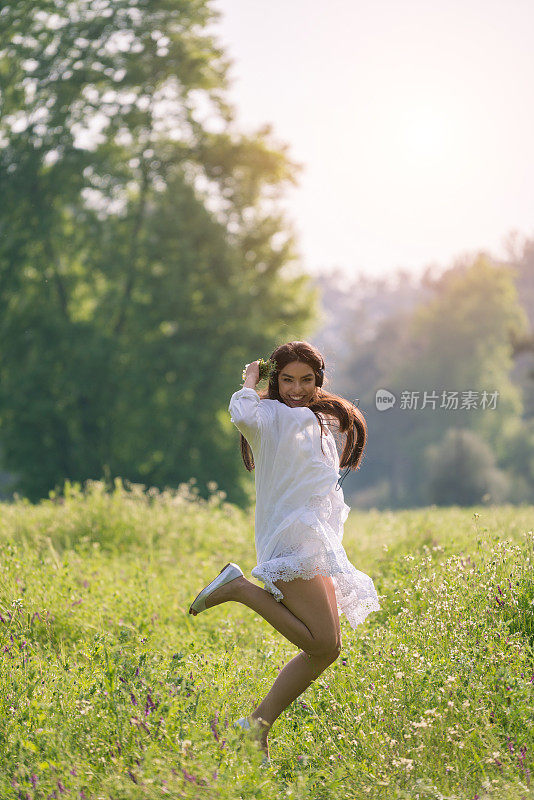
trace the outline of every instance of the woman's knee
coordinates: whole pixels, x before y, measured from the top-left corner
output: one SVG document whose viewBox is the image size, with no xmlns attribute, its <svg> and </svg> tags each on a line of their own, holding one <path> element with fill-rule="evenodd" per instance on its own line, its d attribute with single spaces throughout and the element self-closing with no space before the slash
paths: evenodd
<svg viewBox="0 0 534 800">
<path fill-rule="evenodd" d="M 308 646 L 306 652 L 308 656 L 323 659 L 329 663 L 333 663 L 338 658 L 341 653 L 341 639 L 336 637 L 336 639 L 326 640 L 316 640 Z"/>
<path fill-rule="evenodd" d="M 311 654 L 335 661 L 340 656 L 342 649 L 342 641 L 340 629 L 331 629 L 327 632 L 325 632 L 320 636 L 316 637 L 307 650 Z"/>
</svg>

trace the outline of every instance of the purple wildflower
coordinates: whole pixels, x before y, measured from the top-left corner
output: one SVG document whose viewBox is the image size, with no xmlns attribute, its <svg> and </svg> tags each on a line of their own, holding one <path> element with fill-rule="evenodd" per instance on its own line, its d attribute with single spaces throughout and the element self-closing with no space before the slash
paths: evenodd
<svg viewBox="0 0 534 800">
<path fill-rule="evenodd" d="M 210 721 L 210 726 L 213 734 L 216 741 L 219 742 L 219 737 L 216 726 L 217 718 L 217 714 L 214 719 Z"/>
<path fill-rule="evenodd" d="M 197 781 L 195 777 L 191 774 L 187 772 L 184 768 L 182 768 L 182 772 L 186 780 L 187 780 L 191 782 L 197 783 Z"/>
<path fill-rule="evenodd" d="M 149 691 L 147 694 L 147 696 L 145 708 L 145 716 L 147 716 L 151 711 L 155 709 L 157 705 L 152 699 L 152 698 Z"/>
</svg>

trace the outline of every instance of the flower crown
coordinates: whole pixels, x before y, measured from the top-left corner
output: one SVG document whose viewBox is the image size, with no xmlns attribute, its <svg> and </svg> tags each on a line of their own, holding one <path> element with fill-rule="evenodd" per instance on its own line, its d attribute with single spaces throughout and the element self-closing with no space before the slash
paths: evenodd
<svg viewBox="0 0 534 800">
<path fill-rule="evenodd" d="M 259 360 L 259 380 L 267 379 L 270 380 L 272 374 L 276 373 L 277 365 L 274 359 L 269 359 L 265 360 L 261 357 Z M 245 381 L 246 373 L 246 369 L 250 365 L 246 364 L 243 370 L 242 375 L 243 382 Z"/>
</svg>

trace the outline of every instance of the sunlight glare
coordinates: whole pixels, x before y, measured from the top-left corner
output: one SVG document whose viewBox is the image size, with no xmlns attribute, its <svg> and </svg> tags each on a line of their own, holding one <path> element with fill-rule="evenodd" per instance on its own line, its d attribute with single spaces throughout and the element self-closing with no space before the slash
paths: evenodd
<svg viewBox="0 0 534 800">
<path fill-rule="evenodd" d="M 401 150 L 409 160 L 417 159 L 432 162 L 442 162 L 451 149 L 451 127 L 450 120 L 444 110 L 421 107 L 407 109 L 399 121 L 399 127 L 398 131 Z"/>
</svg>

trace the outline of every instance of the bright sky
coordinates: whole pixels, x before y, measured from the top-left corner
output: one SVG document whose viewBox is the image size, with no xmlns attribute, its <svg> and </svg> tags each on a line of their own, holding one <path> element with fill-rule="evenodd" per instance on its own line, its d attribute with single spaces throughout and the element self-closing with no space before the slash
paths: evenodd
<svg viewBox="0 0 534 800">
<path fill-rule="evenodd" d="M 525 0 L 329 0 L 212 0 L 212 7 L 223 14 L 212 30 L 233 62 L 229 75 L 232 82 L 229 99 L 236 107 L 236 123 L 246 133 L 270 121 L 276 140 L 290 145 L 290 158 L 304 164 L 297 188 L 288 188 L 285 206 L 295 229 L 305 269 L 311 272 L 338 267 L 352 274 L 359 272 L 387 275 L 401 267 L 418 274 L 430 263 L 441 271 L 459 256 L 485 249 L 497 258 L 505 258 L 504 238 L 513 230 L 534 237 L 534 105 L 531 100 L 534 82 L 534 2 Z"/>
</svg>

